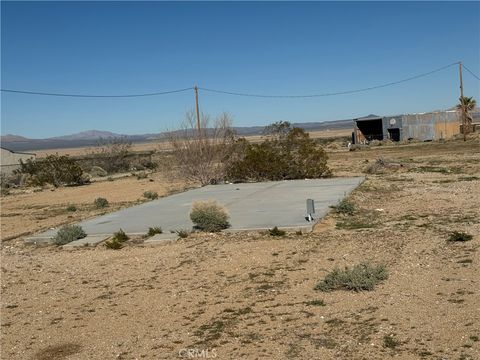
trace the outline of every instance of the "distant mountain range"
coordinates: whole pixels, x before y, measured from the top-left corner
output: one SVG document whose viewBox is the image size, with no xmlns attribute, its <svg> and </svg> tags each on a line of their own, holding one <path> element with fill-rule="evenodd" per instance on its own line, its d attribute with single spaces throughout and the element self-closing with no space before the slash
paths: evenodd
<svg viewBox="0 0 480 360">
<path fill-rule="evenodd" d="M 107 131 L 91 130 L 87 130 L 89 131 L 85 131 L 69 135 L 62 136 L 49 138 L 51 140 L 89 140 L 100 139 L 105 138 L 103 139 L 123 137 L 126 135 L 117 134 L 112 132 Z"/>
<path fill-rule="evenodd" d="M 18 135 L 9 134 L 0 137 L 2 147 L 15 151 L 25 151 L 68 148 L 95 146 L 103 139 L 122 138 L 135 143 L 152 141 L 161 139 L 165 139 L 168 133 L 156 133 L 136 135 L 127 135 L 119 134 L 107 131 L 93 130 L 89 130 L 73 134 L 43 139 L 31 139 Z M 291 125 L 302 128 L 307 131 L 313 131 L 343 129 L 349 129 L 353 128 L 353 119 L 341 120 L 319 122 L 295 123 Z M 261 135 L 265 127 L 263 126 L 253 126 L 249 127 L 234 127 L 234 129 L 239 136 L 244 136 Z M 480 108 L 476 107 L 471 113 L 475 122 L 480 122 Z M 376 115 L 370 114 L 365 117 L 375 117 Z M 454 107 L 448 110 L 454 110 Z"/>
<path fill-rule="evenodd" d="M 73 134 L 43 139 L 32 139 L 17 135 L 9 134 L 1 137 L 1 146 L 10 150 L 17 151 L 25 151 L 81 147 L 97 145 L 101 140 L 117 138 L 121 138 L 130 141 L 134 143 L 151 141 L 165 138 L 168 133 L 158 133 L 135 135 L 127 135 L 119 134 L 107 131 L 93 130 L 89 130 Z M 343 129 L 352 127 L 352 120 L 342 120 L 323 122 L 297 123 L 291 125 L 302 128 L 307 131 Z M 265 127 L 263 126 L 253 126 L 249 127 L 234 127 L 234 129 L 239 136 L 244 136 L 261 135 Z"/>
</svg>

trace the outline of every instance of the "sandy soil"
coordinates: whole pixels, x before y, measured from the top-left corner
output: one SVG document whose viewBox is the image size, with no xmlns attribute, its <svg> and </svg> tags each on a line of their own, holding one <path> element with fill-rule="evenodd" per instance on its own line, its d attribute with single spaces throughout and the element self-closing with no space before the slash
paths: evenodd
<svg viewBox="0 0 480 360">
<path fill-rule="evenodd" d="M 181 181 L 173 181 L 158 173 L 153 173 L 144 179 L 140 179 L 127 173 L 124 178 L 118 178 L 113 181 L 109 181 L 105 178 L 97 179 L 91 184 L 79 187 L 69 187 L 20 190 L 14 190 L 12 195 L 2 197 L 1 212 L 2 217 L 1 226 L 1 238 L 4 240 L 39 232 L 65 223 L 69 223 L 113 211 L 147 201 L 143 196 L 144 191 L 157 192 L 160 197 L 182 190 L 191 185 Z M 99 197 L 105 197 L 109 203 L 108 208 L 98 209 L 94 205 L 94 200 Z M 73 212 L 66 209 L 70 205 L 75 205 L 77 210 Z"/>
<path fill-rule="evenodd" d="M 379 156 L 400 162 L 405 166 L 382 174 L 367 175 L 367 180 L 349 197 L 358 209 L 353 216 L 332 213 L 310 234 L 275 237 L 260 233 L 220 234 L 196 234 L 184 239 L 149 248 L 138 239 L 119 251 L 109 250 L 102 246 L 67 251 L 60 248 L 25 246 L 20 238 L 2 244 L 2 359 L 172 359 L 189 358 L 255 359 L 480 359 L 480 311 L 479 280 L 480 214 L 478 208 L 480 188 L 479 139 L 466 142 L 435 143 L 373 148 L 356 152 L 336 151 L 330 153 L 330 163 L 336 174 L 359 174 Z M 364 292 L 334 291 L 326 293 L 314 290 L 315 284 L 335 267 L 351 266 L 363 261 L 385 264 L 390 277 L 373 290 Z M 455 229 L 475 235 L 472 241 L 459 243 L 447 243 L 448 234 Z M 130 189 L 117 198 L 120 202 L 126 195 L 136 200 L 142 192 L 135 187 L 135 180 Z M 30 197 L 15 197 L 20 207 Z M 36 193 L 31 195 L 49 197 L 50 193 Z M 56 199 L 66 202 L 66 193 Z"/>
</svg>

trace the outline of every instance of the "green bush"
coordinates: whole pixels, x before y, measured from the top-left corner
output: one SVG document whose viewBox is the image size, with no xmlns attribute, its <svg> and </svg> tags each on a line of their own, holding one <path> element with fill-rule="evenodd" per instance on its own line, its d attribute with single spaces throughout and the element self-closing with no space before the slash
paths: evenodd
<svg viewBox="0 0 480 360">
<path fill-rule="evenodd" d="M 291 128 L 289 123 L 283 124 L 283 123 L 273 129 L 279 129 L 273 133 L 273 137 L 259 144 L 253 144 L 247 143 L 243 148 L 243 154 L 227 168 L 227 179 L 230 181 L 255 181 L 278 180 L 298 179 L 328 177 L 332 175 L 327 165 L 327 155 L 325 151 L 315 143 L 303 129 L 297 128 Z"/>
<path fill-rule="evenodd" d="M 371 290 L 380 282 L 387 279 L 388 274 L 384 265 L 374 266 L 368 263 L 362 263 L 357 265 L 352 268 L 347 267 L 343 270 L 336 268 L 331 272 L 321 281 L 315 286 L 315 290 L 326 291 L 330 291 L 338 289 L 344 289 L 356 291 Z"/>
<path fill-rule="evenodd" d="M 448 240 L 450 242 L 462 242 L 469 241 L 473 239 L 473 235 L 462 232 L 455 231 L 451 233 L 450 234 Z"/>
<path fill-rule="evenodd" d="M 193 203 L 191 212 L 190 213 L 190 218 L 194 224 L 196 229 L 208 232 L 217 232 L 227 228 L 230 226 L 229 221 L 229 216 L 227 211 L 220 205 L 214 201 L 200 201 Z"/>
<path fill-rule="evenodd" d="M 151 227 L 148 229 L 147 236 L 151 237 L 157 234 L 162 234 L 163 232 L 161 227 Z"/>
<path fill-rule="evenodd" d="M 126 234 L 121 228 L 120 230 L 114 233 L 112 237 L 112 240 L 115 240 L 120 242 L 124 242 L 128 240 L 129 238 Z"/>
<path fill-rule="evenodd" d="M 109 203 L 107 199 L 105 198 L 99 197 L 94 200 L 94 204 L 97 209 L 99 209 L 104 208 L 109 206 Z"/>
<path fill-rule="evenodd" d="M 87 236 L 81 226 L 75 225 L 66 225 L 59 229 L 56 235 L 52 238 L 53 242 L 58 245 L 63 245 L 79 239 L 83 238 Z"/>
<path fill-rule="evenodd" d="M 46 184 L 51 184 L 57 187 L 63 185 L 80 185 L 85 183 L 86 179 L 82 176 L 83 172 L 80 166 L 72 159 L 65 155 L 64 156 L 54 155 L 49 155 L 43 159 L 28 159 L 24 162 L 20 159 L 20 168 L 16 173 L 26 174 L 30 175 L 30 182 L 34 185 L 42 186 Z"/>
<path fill-rule="evenodd" d="M 71 204 L 72 205 L 68 205 L 66 209 L 69 212 L 73 212 L 77 211 L 77 207 L 75 205 Z"/>
<path fill-rule="evenodd" d="M 157 192 L 149 191 L 145 191 L 143 194 L 143 196 L 147 199 L 153 200 L 158 199 L 159 196 Z"/>
<path fill-rule="evenodd" d="M 280 230 L 276 225 L 273 229 L 269 229 L 268 232 L 270 236 L 283 236 L 287 233 L 283 230 Z"/>
<path fill-rule="evenodd" d="M 342 214 L 349 215 L 353 215 L 355 211 L 355 205 L 346 199 L 344 199 L 339 202 L 339 203 L 335 208 L 336 212 Z"/>
</svg>

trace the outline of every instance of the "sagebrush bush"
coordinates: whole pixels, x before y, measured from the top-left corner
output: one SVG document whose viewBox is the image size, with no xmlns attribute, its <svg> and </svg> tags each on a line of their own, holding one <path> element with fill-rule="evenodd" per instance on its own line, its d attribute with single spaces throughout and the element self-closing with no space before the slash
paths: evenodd
<svg viewBox="0 0 480 360">
<path fill-rule="evenodd" d="M 149 237 L 153 236 L 157 234 L 162 234 L 163 232 L 161 227 L 149 227 L 147 234 Z"/>
<path fill-rule="evenodd" d="M 331 272 L 327 274 L 323 280 L 318 283 L 315 287 L 316 290 L 325 291 L 330 291 L 338 289 L 344 289 L 356 291 L 371 290 L 379 283 L 388 278 L 388 274 L 384 265 L 375 266 L 368 263 L 362 263 L 349 268 L 347 267 L 343 270 L 336 268 Z"/>
<path fill-rule="evenodd" d="M 94 204 L 97 209 L 104 208 L 108 206 L 109 204 L 108 200 L 105 198 L 99 197 L 94 200 Z"/>
<path fill-rule="evenodd" d="M 56 235 L 52 238 L 54 243 L 58 245 L 63 245 L 82 238 L 86 237 L 87 235 L 81 227 L 77 225 L 66 225 L 59 229 Z"/>
<path fill-rule="evenodd" d="M 353 215 L 355 211 L 355 206 L 353 203 L 346 199 L 342 199 L 336 207 L 335 205 L 335 209 L 337 213 L 348 215 Z"/>
<path fill-rule="evenodd" d="M 229 221 L 229 215 L 225 208 L 224 208 L 215 201 L 199 201 L 193 203 L 192 208 L 190 214 L 190 218 L 194 224 L 196 229 L 208 232 L 217 232 L 227 228 L 230 226 Z"/>
<path fill-rule="evenodd" d="M 145 191 L 143 194 L 143 196 L 147 199 L 153 200 L 158 199 L 159 196 L 157 192 L 151 191 Z"/>
<path fill-rule="evenodd" d="M 112 239 L 116 240 L 120 242 L 124 242 L 128 240 L 129 238 L 126 234 L 121 228 L 120 230 L 114 233 L 112 237 Z"/>
</svg>

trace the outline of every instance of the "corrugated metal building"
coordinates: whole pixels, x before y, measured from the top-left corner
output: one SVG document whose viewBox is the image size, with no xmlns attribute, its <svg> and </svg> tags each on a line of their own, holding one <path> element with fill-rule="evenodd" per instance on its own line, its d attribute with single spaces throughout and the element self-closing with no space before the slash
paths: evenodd
<svg viewBox="0 0 480 360">
<path fill-rule="evenodd" d="M 21 152 L 17 152 L 1 147 L 0 150 L 1 151 L 0 156 L 0 174 L 5 175 L 9 175 L 13 173 L 13 171 L 20 168 L 20 160 L 25 161 L 36 157 L 36 154 L 32 153 Z"/>
<path fill-rule="evenodd" d="M 361 143 L 365 141 L 389 139 L 393 141 L 399 141 L 411 139 L 415 139 L 423 141 L 444 139 L 448 139 L 460 133 L 460 118 L 459 113 L 455 110 L 450 111 L 445 111 L 414 114 L 408 114 L 393 116 L 379 116 L 371 115 L 362 118 L 354 119 L 354 128 L 353 139 L 354 143 Z"/>
</svg>

